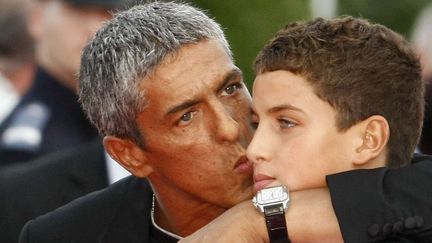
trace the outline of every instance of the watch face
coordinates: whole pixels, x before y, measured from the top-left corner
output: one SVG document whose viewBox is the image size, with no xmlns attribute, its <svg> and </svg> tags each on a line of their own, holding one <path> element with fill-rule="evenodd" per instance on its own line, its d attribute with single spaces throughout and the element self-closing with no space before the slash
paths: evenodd
<svg viewBox="0 0 432 243">
<path fill-rule="evenodd" d="M 288 199 L 288 192 L 286 187 L 284 186 L 275 186 L 277 187 L 272 187 L 263 189 L 258 192 L 256 196 L 256 203 L 261 204 L 267 204 L 271 203 L 284 201 Z"/>
<path fill-rule="evenodd" d="M 263 190 L 261 193 L 261 201 L 264 202 L 272 202 L 276 200 L 281 200 L 279 199 L 283 198 L 284 194 L 282 187 L 279 187 L 275 188 L 268 188 L 267 190 Z"/>
</svg>

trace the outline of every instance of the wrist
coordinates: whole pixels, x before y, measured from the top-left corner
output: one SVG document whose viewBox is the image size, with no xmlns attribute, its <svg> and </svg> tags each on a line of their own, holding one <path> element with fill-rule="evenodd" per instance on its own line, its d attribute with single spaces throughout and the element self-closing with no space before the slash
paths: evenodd
<svg viewBox="0 0 432 243">
<path fill-rule="evenodd" d="M 237 205 L 226 212 L 233 218 L 235 218 L 235 223 L 233 220 L 230 227 L 237 228 L 233 231 L 236 231 L 239 238 L 230 238 L 230 242 L 236 242 L 259 243 L 269 242 L 268 234 L 266 229 L 264 217 L 257 211 L 249 199 Z M 235 241 L 232 239 L 236 239 Z"/>
<path fill-rule="evenodd" d="M 248 203 L 250 207 L 249 207 L 248 211 L 250 212 L 249 218 L 250 226 L 252 229 L 254 233 L 254 238 L 255 236 L 257 240 L 258 238 L 258 242 L 268 242 L 270 241 L 269 236 L 267 230 L 265 219 L 256 209 L 250 201 Z"/>
<path fill-rule="evenodd" d="M 267 234 L 269 239 L 271 243 L 286 242 L 290 242 L 287 231 L 287 227 L 285 215 L 285 212 L 288 208 L 290 199 L 288 189 L 284 186 L 277 186 L 273 187 L 265 188 L 256 193 L 252 200 L 254 206 L 264 217 L 267 230 Z"/>
</svg>

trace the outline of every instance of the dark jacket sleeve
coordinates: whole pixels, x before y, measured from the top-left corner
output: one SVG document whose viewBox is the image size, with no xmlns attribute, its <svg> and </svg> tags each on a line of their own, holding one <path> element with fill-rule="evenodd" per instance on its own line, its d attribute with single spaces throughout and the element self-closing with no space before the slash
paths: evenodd
<svg viewBox="0 0 432 243">
<path fill-rule="evenodd" d="M 412 165 L 395 170 L 383 168 L 368 170 L 356 170 L 327 176 L 327 183 L 329 187 L 333 206 L 343 235 L 344 241 L 348 243 L 357 242 L 432 242 L 432 156 L 418 156 L 413 159 Z"/>
</svg>

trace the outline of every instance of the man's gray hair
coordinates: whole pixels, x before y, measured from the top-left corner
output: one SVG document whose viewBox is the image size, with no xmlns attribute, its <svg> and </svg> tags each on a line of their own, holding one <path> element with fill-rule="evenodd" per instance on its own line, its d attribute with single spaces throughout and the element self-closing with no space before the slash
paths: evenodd
<svg viewBox="0 0 432 243">
<path fill-rule="evenodd" d="M 128 10 L 118 13 L 99 30 L 83 51 L 79 76 L 79 98 L 83 108 L 91 122 L 96 126 L 102 135 L 111 135 L 121 138 L 129 138 L 144 148 L 144 137 L 140 134 L 136 120 L 138 114 L 142 112 L 148 102 L 145 97 L 145 91 L 141 90 L 139 86 L 140 82 L 156 68 L 167 56 L 175 54 L 184 45 L 209 40 L 214 40 L 219 42 L 231 57 L 231 52 L 220 25 L 210 18 L 202 11 L 187 4 L 170 2 L 154 2 L 147 4 L 136 6 Z"/>
</svg>

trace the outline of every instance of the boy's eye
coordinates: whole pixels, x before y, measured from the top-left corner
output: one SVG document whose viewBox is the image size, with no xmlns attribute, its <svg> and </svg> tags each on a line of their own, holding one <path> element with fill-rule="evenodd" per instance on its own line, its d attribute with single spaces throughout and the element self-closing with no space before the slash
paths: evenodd
<svg viewBox="0 0 432 243">
<path fill-rule="evenodd" d="M 290 128 L 293 127 L 297 125 L 298 124 L 288 119 L 284 118 L 279 118 L 281 119 L 278 119 L 279 124 L 282 129 Z"/>
<path fill-rule="evenodd" d="M 234 83 L 229 85 L 224 88 L 222 96 L 223 95 L 230 95 L 234 93 L 238 90 L 242 88 L 244 86 L 240 83 Z"/>
</svg>

